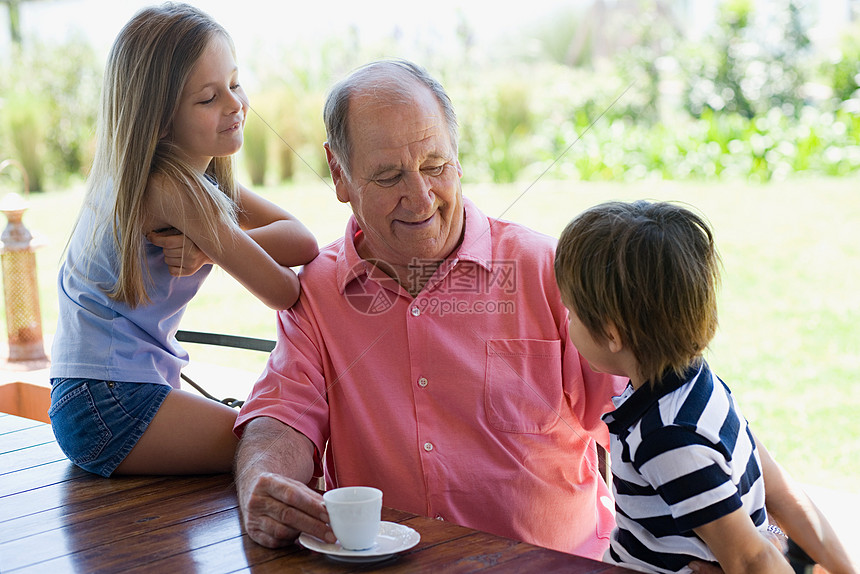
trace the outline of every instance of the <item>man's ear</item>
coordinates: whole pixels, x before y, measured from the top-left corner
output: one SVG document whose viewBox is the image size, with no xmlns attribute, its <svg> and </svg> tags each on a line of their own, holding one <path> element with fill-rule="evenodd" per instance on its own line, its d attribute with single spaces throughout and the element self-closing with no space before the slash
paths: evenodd
<svg viewBox="0 0 860 574">
<path fill-rule="evenodd" d="M 329 146 L 328 142 L 325 142 L 324 147 L 328 164 L 338 200 L 344 203 L 349 203 L 349 192 L 346 184 L 347 180 L 342 168 L 332 152 Z"/>
<path fill-rule="evenodd" d="M 619 353 L 624 347 L 618 328 L 611 322 L 605 326 L 605 332 L 609 350 L 613 353 Z"/>
</svg>

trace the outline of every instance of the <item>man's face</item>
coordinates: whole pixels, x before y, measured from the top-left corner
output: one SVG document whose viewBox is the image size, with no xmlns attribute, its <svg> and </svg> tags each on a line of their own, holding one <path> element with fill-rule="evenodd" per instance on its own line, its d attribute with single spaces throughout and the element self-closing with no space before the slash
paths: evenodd
<svg viewBox="0 0 860 574">
<path fill-rule="evenodd" d="M 352 154 L 349 180 L 333 170 L 338 199 L 349 204 L 365 236 L 357 248 L 363 259 L 376 259 L 395 267 L 408 266 L 412 261 L 443 260 L 458 246 L 463 232 L 464 216 L 460 179 L 462 172 L 448 130 L 443 111 L 429 89 L 416 83 L 406 87 L 411 96 L 407 98 L 365 93 L 354 94 L 350 103 L 349 114 Z"/>
</svg>

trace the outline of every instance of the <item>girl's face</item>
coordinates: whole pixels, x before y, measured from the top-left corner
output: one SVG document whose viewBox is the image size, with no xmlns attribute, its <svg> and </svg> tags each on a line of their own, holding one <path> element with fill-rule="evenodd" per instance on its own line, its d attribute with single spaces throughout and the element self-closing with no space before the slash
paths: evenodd
<svg viewBox="0 0 860 574">
<path fill-rule="evenodd" d="M 227 156 L 236 153 L 241 148 L 243 141 L 243 129 L 248 107 L 247 97 L 238 81 L 238 70 L 229 41 L 221 35 L 215 35 L 195 65 L 181 94 L 178 109 L 173 121 L 171 137 L 173 142 L 179 146 L 192 166 L 204 171 L 213 157 Z"/>
</svg>

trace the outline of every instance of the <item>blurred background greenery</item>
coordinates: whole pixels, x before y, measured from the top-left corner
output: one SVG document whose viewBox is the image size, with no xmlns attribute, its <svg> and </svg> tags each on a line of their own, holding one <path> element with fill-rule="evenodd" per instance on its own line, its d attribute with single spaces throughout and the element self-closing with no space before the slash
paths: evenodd
<svg viewBox="0 0 860 574">
<path fill-rule="evenodd" d="M 764 182 L 794 174 L 851 175 L 860 171 L 860 21 L 848 21 L 821 50 L 810 40 L 818 3 L 805 0 L 727 0 L 717 3 L 707 30 L 694 36 L 688 33 L 689 20 L 704 18 L 690 1 L 630 0 L 563 3 L 540 19 L 524 18 L 522 27 L 492 44 L 477 45 L 471 21 L 452 18 L 453 34 L 445 50 L 437 49 L 432 38 L 417 48 L 397 30 L 369 37 L 355 30 L 316 39 L 313 44 L 282 42 L 258 51 L 238 44 L 242 73 L 254 112 L 248 119 L 242 161 L 248 180 L 255 185 L 284 183 L 312 173 L 328 176 L 321 144 L 324 138 L 320 109 L 328 86 L 358 64 L 406 51 L 443 81 L 456 105 L 461 125 L 460 151 L 466 182 L 508 182 L 546 177 L 585 181 L 690 180 L 718 177 Z M 90 163 L 104 57 L 82 33 L 56 39 L 36 37 L 9 44 L 10 53 L 0 60 L 0 157 L 16 157 L 26 166 L 33 191 L 63 187 L 83 177 Z M 28 7 L 26 0 L 3 0 L 7 6 Z M 848 14 L 856 2 L 842 1 Z"/>
<path fill-rule="evenodd" d="M 242 75 L 252 106 L 240 159 L 243 180 L 302 219 L 325 245 L 342 234 L 349 210 L 334 199 L 323 152 L 322 102 L 328 86 L 353 68 L 376 58 L 405 55 L 427 67 L 447 87 L 459 115 L 465 193 L 489 214 L 522 222 L 555 237 L 580 209 L 608 199 L 679 199 L 700 208 L 713 222 L 726 267 L 721 303 L 721 329 L 708 358 L 739 398 L 745 413 L 771 450 L 802 481 L 860 492 L 860 378 L 860 248 L 856 237 L 860 224 L 860 14 L 857 0 L 676 0 L 586 0 L 559 3 L 540 18 L 522 14 L 521 24 L 490 43 L 479 41 L 477 22 L 454 10 L 443 17 L 450 41 L 443 50 L 433 34 L 416 35 L 398 27 L 371 35 L 349 26 L 315 38 L 279 36 L 276 43 L 237 45 Z M 54 38 L 28 34 L 21 25 L 0 54 L 0 159 L 15 158 L 29 173 L 31 206 L 24 221 L 48 243 L 38 254 L 42 314 L 48 339 L 56 320 L 56 270 L 82 196 L 82 183 L 90 164 L 105 50 L 84 33 Z M 188 308 L 184 328 L 274 337 L 274 315 L 218 270 Z M 260 371 L 264 357 L 194 348 L 194 358 Z M 842 27 L 833 30 L 824 48 L 813 39 L 822 4 L 843 6 Z M 62 5 L 63 1 L 0 0 L 0 16 L 16 7 L 24 20 L 29 5 Z M 11 169 L 0 174 L 0 194 L 22 189 L 21 174 Z M 232 33 L 236 23 L 212 13 Z"/>
</svg>

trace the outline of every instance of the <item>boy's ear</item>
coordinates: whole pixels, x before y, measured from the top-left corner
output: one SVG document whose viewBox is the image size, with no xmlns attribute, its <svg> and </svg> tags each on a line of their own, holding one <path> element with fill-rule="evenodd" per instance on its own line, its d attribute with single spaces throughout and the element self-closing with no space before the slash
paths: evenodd
<svg viewBox="0 0 860 574">
<path fill-rule="evenodd" d="M 605 332 L 608 343 L 609 350 L 613 353 L 618 353 L 624 348 L 618 328 L 611 322 L 606 325 Z"/>
</svg>

